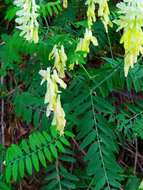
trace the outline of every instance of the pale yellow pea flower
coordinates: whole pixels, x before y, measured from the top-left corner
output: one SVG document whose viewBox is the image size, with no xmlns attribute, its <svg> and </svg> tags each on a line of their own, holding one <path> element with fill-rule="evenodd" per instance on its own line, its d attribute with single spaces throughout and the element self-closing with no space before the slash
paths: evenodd
<svg viewBox="0 0 143 190">
<path fill-rule="evenodd" d="M 43 78 L 41 82 L 41 86 L 46 80 L 47 84 L 47 90 L 46 90 L 44 103 L 47 104 L 46 115 L 48 118 L 52 111 L 54 113 L 53 124 L 56 125 L 57 129 L 60 133 L 61 134 L 63 134 L 63 132 L 66 122 L 64 118 L 65 118 L 65 114 L 63 109 L 61 105 L 60 98 L 60 92 L 58 88 L 60 85 L 60 87 L 65 89 L 67 85 L 65 83 L 62 79 L 60 79 L 58 75 L 56 70 L 53 70 L 53 72 L 51 75 L 51 69 L 49 68 L 46 69 L 48 70 L 40 70 L 39 73 Z"/>
<path fill-rule="evenodd" d="M 96 0 L 96 4 L 97 2 L 99 4 L 98 15 L 100 18 L 101 16 L 101 19 L 104 25 L 106 32 L 108 32 L 108 25 L 111 26 L 112 26 L 112 22 L 111 22 L 109 17 L 110 13 L 108 4 L 108 0 Z"/>
<path fill-rule="evenodd" d="M 86 29 L 84 34 L 84 38 L 80 38 L 79 44 L 78 42 L 75 52 L 80 51 L 86 52 L 85 53 L 84 57 L 86 57 L 90 50 L 90 46 L 91 42 L 94 46 L 97 46 L 98 45 L 98 41 L 97 41 L 96 37 L 93 36 L 92 31 L 91 29 L 87 28 Z M 69 70 L 73 70 L 76 63 L 77 66 L 79 64 L 77 60 L 76 62 L 72 64 L 69 66 Z"/>
<path fill-rule="evenodd" d="M 143 54 L 143 33 L 142 29 L 143 25 L 143 1 L 139 0 L 133 0 L 135 1 L 128 0 L 124 0 L 124 2 L 118 3 L 117 6 L 119 9 L 120 16 L 119 19 L 114 21 L 119 27 L 118 30 L 124 29 L 123 30 L 123 34 L 120 42 L 124 44 L 125 54 L 124 63 L 125 61 L 124 68 L 125 77 L 127 77 L 130 66 L 132 69 L 134 65 L 137 61 L 137 57 L 141 54 L 139 53 Z"/>
<path fill-rule="evenodd" d="M 64 78 L 65 76 L 65 72 L 67 57 L 65 53 L 64 47 L 62 44 L 59 49 L 56 44 L 53 49 L 49 55 L 49 59 L 52 60 L 50 59 L 54 59 L 54 69 L 55 67 L 57 71 L 60 78 Z"/>
<path fill-rule="evenodd" d="M 19 7 L 19 9 L 16 13 L 17 18 L 15 20 L 18 25 L 19 26 L 15 27 L 22 31 L 21 32 L 20 35 L 23 36 L 28 41 L 36 43 L 40 40 L 39 39 L 38 34 L 39 24 L 37 20 L 38 15 L 39 17 L 38 11 L 39 7 L 36 3 L 35 0 L 14 0 L 14 4 L 18 7 Z"/>
<path fill-rule="evenodd" d="M 61 95 L 58 95 L 57 100 L 57 102 L 56 107 L 54 111 L 54 115 L 52 123 L 52 125 L 55 125 L 61 136 L 62 135 L 64 134 L 64 130 L 66 123 L 65 117 L 65 113 L 61 105 L 60 96 Z"/>
<path fill-rule="evenodd" d="M 106 32 L 108 32 L 108 25 L 112 26 L 112 24 L 109 17 L 110 13 L 108 4 L 108 0 L 87 0 L 86 3 L 87 7 L 88 5 L 87 13 L 88 27 L 91 28 L 91 27 L 96 20 L 96 18 L 95 9 L 97 4 L 99 6 L 98 11 L 98 16 L 101 17 L 103 23 L 105 28 Z"/>
<path fill-rule="evenodd" d="M 51 79 L 50 68 L 47 68 L 47 70 L 40 70 L 39 73 L 43 78 L 41 84 L 42 85 L 46 80 L 47 82 L 47 89 L 45 95 L 44 103 L 49 105 L 47 105 L 46 116 L 48 117 L 50 114 L 52 110 L 53 112 L 56 106 L 56 103 L 58 90 L 58 86 L 56 82 L 54 82 L 56 81 Z"/>
<path fill-rule="evenodd" d="M 68 7 L 68 0 L 63 0 L 63 7 L 66 8 Z"/>
<path fill-rule="evenodd" d="M 84 38 L 81 38 L 79 44 L 77 46 L 76 51 L 83 51 L 87 53 L 89 53 L 89 48 L 91 43 L 95 46 L 99 45 L 98 44 L 96 37 L 93 36 L 91 29 L 89 29 L 87 28 L 84 35 Z"/>
<path fill-rule="evenodd" d="M 96 20 L 95 9 L 95 0 L 87 0 L 85 4 L 88 6 L 87 11 L 87 17 L 88 23 L 88 27 L 91 28 L 91 27 Z"/>
</svg>

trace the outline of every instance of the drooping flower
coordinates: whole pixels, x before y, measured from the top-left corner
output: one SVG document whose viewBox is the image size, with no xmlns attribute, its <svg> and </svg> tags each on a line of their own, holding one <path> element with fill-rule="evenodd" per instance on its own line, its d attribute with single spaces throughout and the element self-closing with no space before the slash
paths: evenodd
<svg viewBox="0 0 143 190">
<path fill-rule="evenodd" d="M 54 59 L 54 69 L 55 67 L 57 71 L 60 78 L 64 78 L 65 76 L 65 72 L 67 57 L 65 53 L 64 46 L 62 45 L 59 49 L 56 44 L 53 49 L 49 55 L 49 59 L 52 60 L 50 59 Z"/>
<path fill-rule="evenodd" d="M 68 7 L 68 0 L 63 0 L 63 7 L 66 8 Z"/>
<path fill-rule="evenodd" d="M 112 26 L 112 24 L 109 17 L 110 13 L 108 4 L 108 0 L 96 0 L 96 2 L 99 6 L 98 12 L 98 16 L 102 18 L 101 19 L 104 25 L 106 32 L 108 32 L 108 25 L 111 26 Z"/>
<path fill-rule="evenodd" d="M 64 128 L 66 124 L 65 115 L 65 113 L 61 105 L 60 95 L 58 95 L 57 100 L 56 107 L 54 111 L 54 115 L 53 119 L 52 124 L 57 126 L 57 130 L 61 133 L 59 134 L 62 135 L 64 134 Z"/>
<path fill-rule="evenodd" d="M 86 29 L 84 34 L 84 38 L 80 38 L 79 44 L 78 42 L 75 52 L 82 51 L 85 53 L 84 56 L 85 57 L 86 57 L 90 50 L 90 46 L 91 42 L 94 46 L 97 46 L 98 45 L 98 41 L 97 41 L 96 37 L 93 36 L 92 31 L 91 29 L 87 28 Z M 77 61 L 75 61 L 75 63 L 71 64 L 70 63 L 69 70 L 73 70 L 75 65 L 77 65 L 80 63 Z"/>
<path fill-rule="evenodd" d="M 118 3 L 117 6 L 119 9 L 120 16 L 118 20 L 115 20 L 115 23 L 119 26 L 118 30 L 124 29 L 123 30 L 123 34 L 120 42 L 124 44 L 125 53 L 125 57 L 124 62 L 125 60 L 124 71 L 126 77 L 127 77 L 130 66 L 132 69 L 134 65 L 137 61 L 137 58 L 140 53 L 143 54 L 143 33 L 142 29 L 143 25 L 143 1 L 139 0 L 124 0 L 124 2 Z"/>
<path fill-rule="evenodd" d="M 47 107 L 46 116 L 48 117 L 53 110 L 54 112 L 54 110 L 56 106 L 56 101 L 57 97 L 58 89 L 57 83 L 51 79 L 50 68 L 47 68 L 47 70 L 40 70 L 39 73 L 43 78 L 41 84 L 42 85 L 46 80 L 47 82 L 47 90 L 45 94 L 45 98 L 44 103 L 47 104 L 48 104 Z"/>
<path fill-rule="evenodd" d="M 89 53 L 90 42 L 91 44 L 92 42 L 94 46 L 97 46 L 98 44 L 96 37 L 93 36 L 92 33 L 91 29 L 89 29 L 87 28 L 84 35 L 84 38 L 81 38 L 79 44 L 77 46 L 76 51 L 83 51 L 87 53 Z"/>
<path fill-rule="evenodd" d="M 23 35 L 25 39 L 31 42 L 37 43 L 39 39 L 38 35 L 38 31 L 39 25 L 37 19 L 38 15 L 37 11 L 38 12 L 39 7 L 36 3 L 35 0 L 14 0 L 14 3 L 19 9 L 16 14 L 18 18 L 15 20 L 18 25 L 17 28 L 22 31 L 21 32 L 20 34 L 22 37 Z"/>
<path fill-rule="evenodd" d="M 105 28 L 106 32 L 108 32 L 108 25 L 112 26 L 112 24 L 109 17 L 110 13 L 108 5 L 108 0 L 87 0 L 86 3 L 87 7 L 88 5 L 87 13 L 88 23 L 88 27 L 91 28 L 91 27 L 96 20 L 95 10 L 96 6 L 96 4 L 99 6 L 98 11 L 98 16 L 101 17 L 103 23 Z"/>
<path fill-rule="evenodd" d="M 95 6 L 96 0 L 87 0 L 85 4 L 88 6 L 87 11 L 88 26 L 90 29 L 91 27 L 96 20 L 95 10 Z"/>
<path fill-rule="evenodd" d="M 48 70 L 40 70 L 39 73 L 43 78 L 41 84 L 42 85 L 46 80 L 47 82 L 47 89 L 46 91 L 44 103 L 47 104 L 46 116 L 47 116 L 48 118 L 52 111 L 54 113 L 53 124 L 56 125 L 57 129 L 60 133 L 61 134 L 63 134 L 63 132 L 66 122 L 64 118 L 65 118 L 65 114 L 60 102 L 60 95 L 59 86 L 65 89 L 66 87 L 66 85 L 62 79 L 60 79 L 58 75 L 56 70 L 55 69 L 51 75 L 51 69 L 49 68 L 46 69 Z"/>
</svg>

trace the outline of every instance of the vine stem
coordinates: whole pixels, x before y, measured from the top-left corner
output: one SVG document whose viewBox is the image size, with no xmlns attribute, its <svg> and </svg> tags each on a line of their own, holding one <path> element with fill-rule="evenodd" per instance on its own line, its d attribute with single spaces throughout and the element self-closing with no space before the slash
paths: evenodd
<svg viewBox="0 0 143 190">
<path fill-rule="evenodd" d="M 110 38 L 108 33 L 107 32 L 107 37 L 109 45 L 111 56 L 113 61 L 113 58 L 114 60 L 113 54 L 111 42 Z"/>
<path fill-rule="evenodd" d="M 56 169 L 57 175 L 57 179 L 59 186 L 59 190 L 62 190 L 60 179 L 59 168 L 59 163 L 57 159 L 56 164 Z"/>
<path fill-rule="evenodd" d="M 100 155 L 103 168 L 105 176 L 107 183 L 108 189 L 111 190 L 111 189 L 107 173 L 104 161 L 103 154 L 101 148 L 100 138 L 97 125 L 95 111 L 93 97 L 93 93 L 91 89 L 90 94 L 92 107 L 93 117 L 95 126 L 95 130 L 96 132 L 98 145 L 99 149 L 99 153 Z M 94 181 L 95 177 L 91 180 L 91 181 L 87 189 L 88 190 L 89 190 L 91 186 Z"/>
<path fill-rule="evenodd" d="M 136 175 L 137 164 L 138 160 L 138 141 L 136 137 L 135 140 L 135 146 L 136 150 L 135 155 L 134 168 L 134 175 Z"/>
</svg>

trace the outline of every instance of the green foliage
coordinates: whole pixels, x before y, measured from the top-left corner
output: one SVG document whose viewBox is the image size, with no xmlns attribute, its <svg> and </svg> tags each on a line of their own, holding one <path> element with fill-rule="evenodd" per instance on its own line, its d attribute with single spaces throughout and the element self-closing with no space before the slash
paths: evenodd
<svg viewBox="0 0 143 190">
<path fill-rule="evenodd" d="M 139 185 L 143 176 L 141 170 L 142 170 L 141 161 L 143 133 L 143 98 L 142 94 L 143 88 L 143 69 L 141 57 L 130 72 L 127 78 L 124 77 L 123 68 L 123 49 L 119 43 L 120 33 L 115 33 L 116 27 L 110 29 L 107 35 L 103 25 L 99 19 L 93 26 L 93 33 L 97 37 L 99 44 L 98 48 L 91 46 L 91 53 L 86 57 L 84 52 L 75 52 L 79 39 L 83 36 L 87 23 L 85 19 L 86 12 L 84 1 L 80 1 L 68 0 L 68 9 L 63 9 L 61 0 L 50 1 L 42 0 L 36 2 L 40 5 L 39 28 L 39 33 L 40 39 L 38 44 L 30 43 L 23 39 L 15 27 L 14 20 L 17 9 L 11 0 L 6 0 L 0 8 L 4 22 L 2 26 L 0 50 L 0 60 L 1 64 L 0 75 L 2 81 L 0 94 L 4 101 L 4 115 L 6 139 L 6 149 L 0 147 L 0 162 L 3 167 L 3 171 L 0 180 L 0 189 L 5 190 L 9 190 L 15 187 L 15 183 L 18 184 L 27 176 L 44 173 L 41 178 L 40 190 L 70 190 L 74 189 L 79 190 L 134 190 L 141 189 Z M 38 73 L 40 69 L 45 69 L 49 66 L 53 66 L 53 62 L 49 60 L 48 56 L 55 44 L 60 45 L 64 45 L 66 54 L 68 59 L 65 81 L 68 87 L 61 94 L 61 100 L 66 116 L 67 121 L 64 136 L 59 136 L 55 129 L 55 126 L 51 126 L 52 115 L 47 118 L 45 113 L 46 107 L 44 100 L 46 85 L 40 86 L 41 79 Z M 111 9 L 111 20 L 118 17 L 115 6 L 116 1 L 110 1 Z M 22 133 L 17 139 L 17 133 L 14 137 L 9 133 L 16 128 Z M 126 143 L 132 143 L 133 151 L 126 153 Z M 68 70 L 69 66 L 78 62 L 73 71 Z M 135 151 L 134 140 L 139 141 L 137 152 Z M 139 150 L 139 155 L 136 162 L 136 155 Z M 13 129 L 13 123 L 16 123 Z"/>
<path fill-rule="evenodd" d="M 64 190 L 69 189 L 67 188 L 72 189 L 77 189 L 76 184 L 79 180 L 77 176 L 73 174 L 70 173 L 61 163 L 62 162 L 57 161 L 55 165 L 52 165 L 48 168 L 47 173 L 49 173 L 49 175 L 45 177 L 43 183 L 47 185 L 42 185 L 44 186 L 40 189 L 43 190 L 60 189 L 60 188 Z"/>
<path fill-rule="evenodd" d="M 91 176 L 91 180 L 87 188 L 100 189 L 110 189 L 115 188 L 119 189 L 121 187 L 122 173 L 123 171 L 116 161 L 116 154 L 118 153 L 118 149 L 117 140 L 112 128 L 113 123 L 109 122 L 98 113 L 104 114 L 104 117 L 110 115 L 114 114 L 115 110 L 111 103 L 107 102 L 105 99 L 97 97 L 95 93 L 91 92 L 89 88 L 89 84 L 81 80 L 73 86 L 72 84 L 68 94 L 68 101 L 71 97 L 72 105 L 65 104 L 65 109 L 67 112 L 67 119 L 69 120 L 70 126 L 76 126 L 77 132 L 78 130 L 77 140 L 80 141 L 80 149 L 82 150 L 84 149 L 88 151 L 84 159 L 84 161 L 87 165 L 86 171 L 87 175 Z M 76 92 L 73 94 L 72 92 Z M 109 161 L 112 160 L 112 162 Z"/>
<path fill-rule="evenodd" d="M 59 136 L 54 128 L 55 127 L 51 127 L 51 134 L 45 131 L 39 132 L 38 131 L 31 134 L 27 140 L 23 139 L 19 145 L 12 144 L 7 150 L 6 154 L 5 165 L 6 169 L 5 170 L 5 177 L 7 182 L 9 183 L 11 181 L 11 177 L 14 181 L 16 181 L 24 177 L 24 174 L 27 173 L 28 175 L 32 175 L 33 171 L 33 169 L 38 172 L 40 169 L 40 165 L 46 168 L 47 166 L 47 160 L 51 162 L 53 159 L 57 159 L 58 157 L 58 152 L 62 152 L 64 153 L 66 152 L 64 147 L 66 146 L 70 146 L 70 144 L 66 138 L 66 134 L 69 135 L 66 132 L 65 136 Z"/>
<path fill-rule="evenodd" d="M 54 15 L 52 14 L 54 14 L 58 15 L 62 10 L 61 4 L 60 0 L 57 0 L 53 2 L 52 1 L 50 2 L 42 3 L 40 7 L 40 14 L 44 17 L 49 16 L 47 15 L 52 16 Z"/>
<path fill-rule="evenodd" d="M 11 190 L 11 186 L 6 184 L 2 181 L 0 179 L 0 189 L 5 190 Z"/>
</svg>

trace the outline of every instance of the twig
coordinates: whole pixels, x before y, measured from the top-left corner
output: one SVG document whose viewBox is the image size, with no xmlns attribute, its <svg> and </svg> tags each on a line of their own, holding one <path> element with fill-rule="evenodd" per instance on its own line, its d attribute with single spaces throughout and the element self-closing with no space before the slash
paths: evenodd
<svg viewBox="0 0 143 190">
<path fill-rule="evenodd" d="M 107 169 L 106 169 L 103 156 L 103 151 L 102 153 L 101 147 L 100 138 L 97 125 L 95 112 L 93 98 L 93 91 L 90 91 L 91 101 L 92 106 L 92 110 L 94 121 L 95 129 L 97 137 L 98 146 L 99 148 L 99 152 L 103 168 L 104 173 L 106 180 L 108 189 L 107 187 L 107 189 L 110 190 L 111 190 L 110 184 L 107 173 Z M 93 183 L 95 179 L 95 176 L 94 176 L 89 184 L 87 188 L 87 190 L 90 190 Z"/>
<path fill-rule="evenodd" d="M 134 168 L 134 176 L 136 173 L 137 166 L 138 158 L 138 141 L 136 137 L 135 141 L 135 145 L 136 149 L 135 155 Z"/>
<path fill-rule="evenodd" d="M 83 154 L 85 157 L 86 153 L 85 151 L 80 149 L 80 147 L 78 143 L 75 139 L 72 139 L 72 140 L 77 147 Z"/>
<path fill-rule="evenodd" d="M 57 179 L 59 186 L 59 190 L 63 190 L 62 189 L 60 178 L 59 169 L 59 163 L 57 159 L 56 164 L 56 169 L 57 175 Z"/>
<path fill-rule="evenodd" d="M 5 144 L 4 129 L 5 129 L 4 114 L 4 100 L 2 97 L 1 102 L 1 118 L 0 122 L 1 130 L 0 128 L 1 138 L 1 142 L 0 142 L 3 146 Z M 5 77 L 1 76 L 1 86 L 3 86 L 4 82 L 4 78 Z M 1 163 L 0 168 L 0 172 L 2 172 L 3 166 Z M 1 65 L 2 67 L 2 64 Z"/>
</svg>

